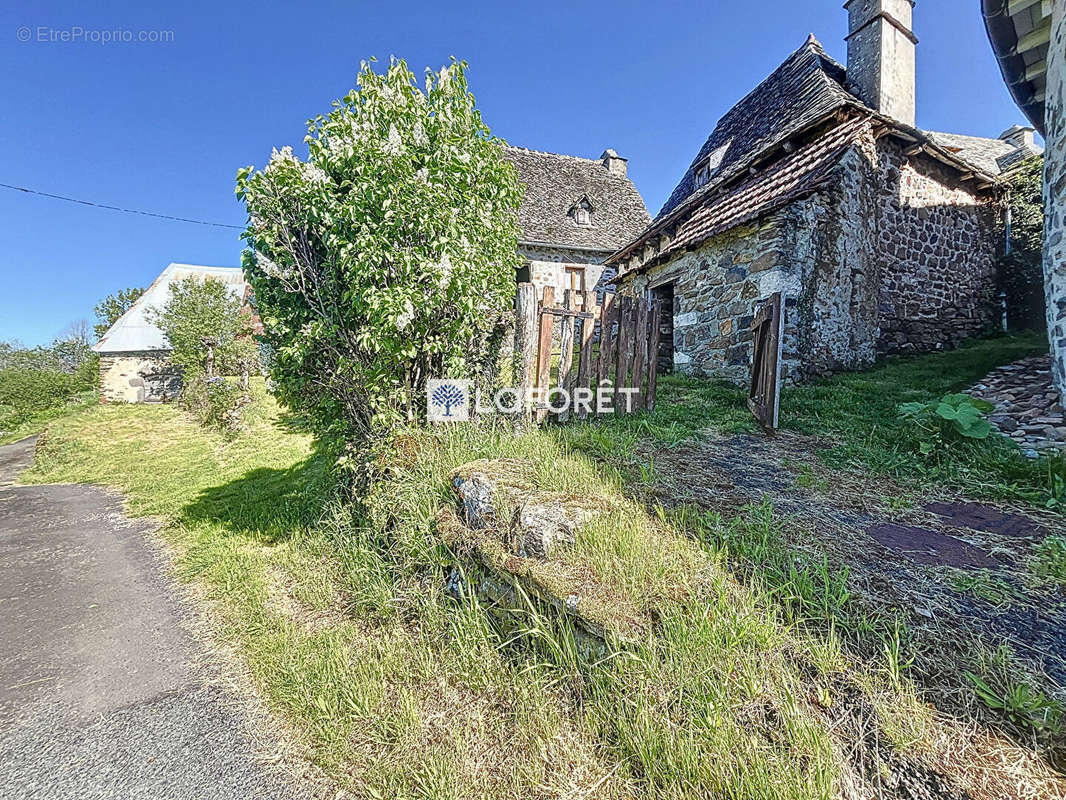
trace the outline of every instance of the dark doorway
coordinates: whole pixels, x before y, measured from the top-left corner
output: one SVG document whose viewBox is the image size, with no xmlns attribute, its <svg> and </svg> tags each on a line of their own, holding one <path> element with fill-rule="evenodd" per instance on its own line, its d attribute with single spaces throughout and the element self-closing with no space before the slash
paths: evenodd
<svg viewBox="0 0 1066 800">
<path fill-rule="evenodd" d="M 674 343 L 673 332 L 675 308 L 674 283 L 669 283 L 652 288 L 650 293 L 652 300 L 659 300 L 663 302 L 660 323 L 657 370 L 659 374 L 665 374 L 673 371 L 674 361 Z"/>
</svg>

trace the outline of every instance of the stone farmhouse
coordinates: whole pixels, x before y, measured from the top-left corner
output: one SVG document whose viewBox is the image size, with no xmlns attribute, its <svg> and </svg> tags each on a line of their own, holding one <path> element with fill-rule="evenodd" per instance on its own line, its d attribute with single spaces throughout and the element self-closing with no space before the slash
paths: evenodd
<svg viewBox="0 0 1066 800">
<path fill-rule="evenodd" d="M 231 294 L 245 302 L 249 301 L 252 292 L 240 268 L 216 267 L 171 263 L 153 282 L 145 292 L 111 327 L 92 348 L 100 355 L 100 402 L 159 402 L 175 399 L 181 387 L 181 377 L 169 362 L 169 349 L 162 333 L 148 318 L 148 309 L 163 307 L 169 298 L 171 285 L 191 277 L 217 280 L 223 283 Z"/>
<path fill-rule="evenodd" d="M 605 260 L 620 247 L 640 234 L 650 224 L 650 217 L 640 195 L 627 175 L 627 160 L 608 148 L 599 159 L 590 159 L 507 146 L 503 155 L 515 165 L 526 191 L 518 214 L 522 233 L 518 249 L 527 262 L 518 277 L 518 281 L 529 281 L 538 287 L 538 295 L 546 285 L 553 287 L 560 302 L 564 290 L 589 291 L 596 289 L 602 294 L 604 283 L 615 276 L 615 270 L 604 267 Z"/>
<path fill-rule="evenodd" d="M 777 291 L 785 300 L 783 372 L 791 380 L 871 365 L 880 354 L 945 349 L 1000 324 L 1002 311 L 997 289 L 995 261 L 1005 239 L 998 181 L 1013 165 L 1038 152 L 1031 128 L 1011 127 L 998 140 L 926 131 L 915 128 L 915 36 L 912 31 L 913 0 L 850 0 L 847 68 L 828 56 L 813 35 L 772 74 L 721 118 L 652 224 L 606 260 L 622 292 L 661 298 L 673 306 L 672 331 L 665 329 L 660 359 L 684 371 L 746 382 L 751 358 L 749 328 L 755 308 Z"/>
</svg>

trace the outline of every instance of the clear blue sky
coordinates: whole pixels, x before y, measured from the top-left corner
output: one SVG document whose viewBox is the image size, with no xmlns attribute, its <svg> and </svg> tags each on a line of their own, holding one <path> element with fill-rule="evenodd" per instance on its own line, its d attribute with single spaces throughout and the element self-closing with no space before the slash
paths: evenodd
<svg viewBox="0 0 1066 800">
<path fill-rule="evenodd" d="M 368 56 L 405 58 L 417 73 L 427 65 L 438 67 L 452 55 L 469 61 L 469 78 L 485 119 L 495 133 L 513 144 L 595 158 L 608 145 L 630 159 L 629 172 L 654 215 L 718 118 L 815 32 L 832 56 L 845 61 L 846 16 L 841 0 L 765 0 L 761 2 L 536 2 L 430 3 L 346 2 L 323 3 L 211 2 L 150 3 L 127 1 L 6 3 L 0 12 L 1 182 L 108 204 L 241 225 L 245 214 L 233 195 L 234 173 L 245 164 L 264 165 L 272 146 L 293 145 L 301 152 L 305 123 L 352 87 L 359 62 Z M 171 261 L 236 267 L 241 249 L 238 231 L 167 222 L 79 206 L 0 188 L 0 338 L 44 344 L 73 320 L 92 317 L 92 305 L 109 292 L 131 285 L 146 285 Z M 918 48 L 918 124 L 922 128 L 993 136 L 1022 119 L 1006 92 L 986 39 L 977 0 L 919 0 L 915 13 Z M 77 26 L 85 30 L 174 31 L 170 43 L 36 42 L 39 26 L 60 32 Z M 31 42 L 18 41 L 21 26 L 31 28 Z"/>
</svg>

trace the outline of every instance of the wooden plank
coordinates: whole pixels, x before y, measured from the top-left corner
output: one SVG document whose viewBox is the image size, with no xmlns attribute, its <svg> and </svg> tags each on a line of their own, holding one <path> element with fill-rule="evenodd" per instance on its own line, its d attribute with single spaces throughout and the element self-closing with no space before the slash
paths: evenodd
<svg viewBox="0 0 1066 800">
<path fill-rule="evenodd" d="M 536 288 L 532 283 L 520 283 L 517 288 L 516 301 L 515 354 L 515 373 L 518 385 L 523 392 L 523 397 L 527 397 L 535 384 L 536 366 L 538 311 Z"/>
<path fill-rule="evenodd" d="M 597 386 L 610 378 L 610 370 L 613 360 L 613 351 L 615 339 L 613 329 L 614 323 L 617 317 L 616 295 L 612 294 L 605 294 L 601 310 L 600 342 L 596 381 Z"/>
<path fill-rule="evenodd" d="M 650 413 L 655 409 L 657 385 L 658 365 L 658 354 L 660 342 L 660 328 L 664 304 L 662 300 L 654 300 L 652 306 L 650 322 L 651 328 L 649 343 L 649 353 L 647 365 L 647 383 L 645 403 L 646 408 Z"/>
<path fill-rule="evenodd" d="M 546 393 L 550 385 L 552 335 L 554 322 L 554 318 L 550 313 L 539 313 L 539 328 L 536 381 L 535 388 L 542 393 L 540 406 L 546 398 Z M 548 286 L 544 288 L 541 303 L 541 312 L 546 308 L 551 308 L 554 304 L 554 291 L 553 287 Z M 546 411 L 542 409 L 536 409 L 535 416 L 538 422 L 542 421 L 546 416 Z"/>
<path fill-rule="evenodd" d="M 558 371 L 558 388 L 568 392 L 572 389 L 570 378 L 573 360 L 574 330 L 575 320 L 573 316 L 562 316 L 560 356 Z M 573 290 L 567 289 L 564 293 L 564 308 L 569 312 L 574 311 L 575 298 Z M 565 422 L 569 416 L 569 412 L 565 410 L 558 415 L 559 422 Z"/>
<path fill-rule="evenodd" d="M 633 345 L 634 355 L 631 381 L 633 386 L 641 390 L 633 398 L 633 410 L 640 410 L 644 408 L 644 389 L 645 367 L 648 351 L 648 318 L 649 304 L 648 300 L 642 298 L 637 301 Z"/>
<path fill-rule="evenodd" d="M 615 357 L 615 380 L 614 385 L 615 391 L 614 402 L 616 415 L 626 413 L 625 395 L 620 394 L 619 390 L 628 386 L 629 372 L 632 360 L 631 351 L 631 344 L 634 322 L 634 305 L 632 297 L 624 297 L 615 301 L 619 304 L 618 317 L 618 332 Z"/>
<path fill-rule="evenodd" d="M 581 336 L 578 371 L 574 389 L 588 389 L 590 385 L 592 366 L 592 344 L 595 325 L 595 319 L 593 315 L 581 320 Z M 587 291 L 583 293 L 582 306 L 586 309 L 595 309 L 595 294 Z M 583 408 L 578 413 L 578 417 L 584 420 L 588 415 L 587 410 Z"/>
<path fill-rule="evenodd" d="M 752 324 L 753 340 L 753 361 L 748 403 L 749 408 L 763 427 L 772 432 L 779 426 L 779 415 L 781 354 L 784 321 L 782 295 L 778 291 L 756 313 Z"/>
</svg>

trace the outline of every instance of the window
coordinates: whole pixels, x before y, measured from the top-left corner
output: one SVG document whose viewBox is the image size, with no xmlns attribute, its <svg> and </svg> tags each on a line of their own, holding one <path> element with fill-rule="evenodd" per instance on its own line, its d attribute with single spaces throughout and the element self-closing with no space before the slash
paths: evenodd
<svg viewBox="0 0 1066 800">
<path fill-rule="evenodd" d="M 705 159 L 701 163 L 697 165 L 694 171 L 694 184 L 697 189 L 707 184 L 720 167 L 731 143 L 731 140 L 717 148 Z"/>
<path fill-rule="evenodd" d="M 592 226 L 592 214 L 594 210 L 593 206 L 585 195 L 571 207 L 569 214 L 574 220 L 576 224 L 583 226 Z"/>
</svg>

